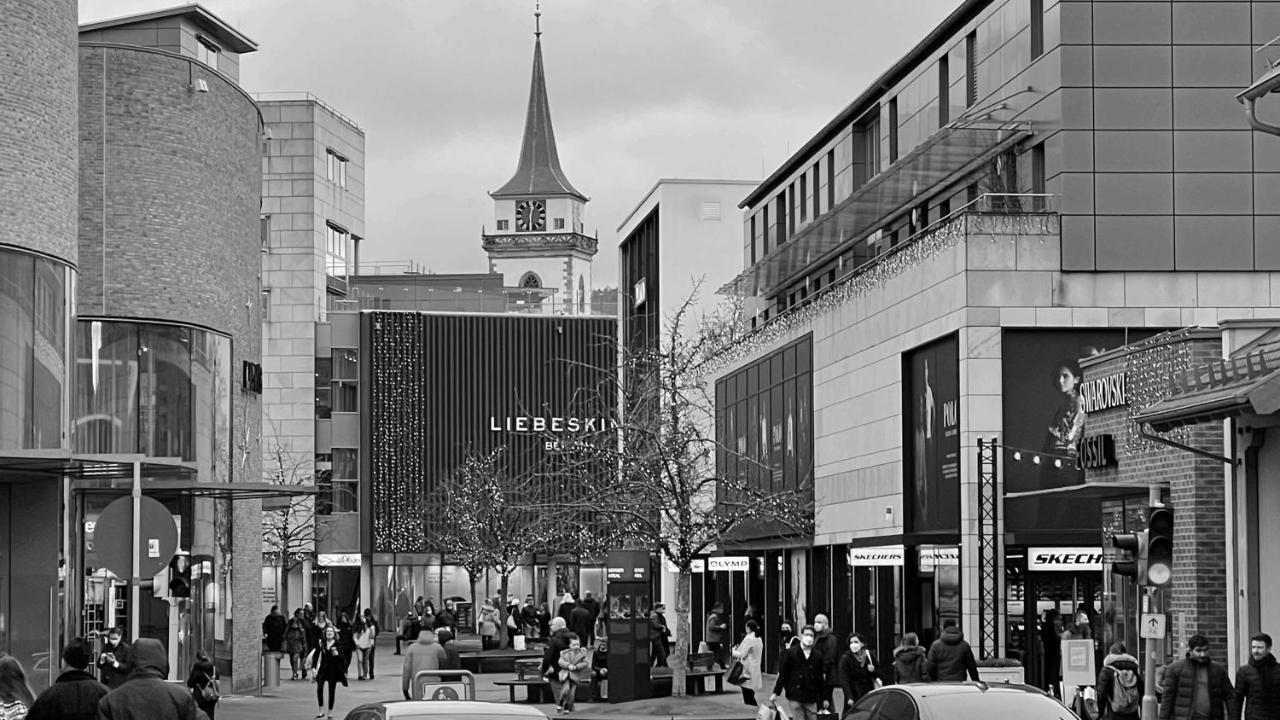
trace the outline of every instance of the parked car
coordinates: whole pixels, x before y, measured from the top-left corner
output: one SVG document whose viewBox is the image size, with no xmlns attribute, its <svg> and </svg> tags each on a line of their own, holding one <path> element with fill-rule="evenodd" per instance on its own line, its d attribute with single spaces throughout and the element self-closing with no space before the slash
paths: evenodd
<svg viewBox="0 0 1280 720">
<path fill-rule="evenodd" d="M 932 683 L 887 686 L 867 694 L 855 704 L 846 720 L 988 720 L 992 718 L 1015 718 L 1019 720 L 1078 720 L 1077 716 L 1056 699 L 1031 686 L 1011 684 L 989 684 L 978 682 Z"/>
<path fill-rule="evenodd" d="M 349 711 L 344 720 L 441 720 L 445 718 L 468 720 L 547 720 L 547 715 L 533 707 L 476 701 L 457 701 L 397 700 L 363 704 Z"/>
</svg>

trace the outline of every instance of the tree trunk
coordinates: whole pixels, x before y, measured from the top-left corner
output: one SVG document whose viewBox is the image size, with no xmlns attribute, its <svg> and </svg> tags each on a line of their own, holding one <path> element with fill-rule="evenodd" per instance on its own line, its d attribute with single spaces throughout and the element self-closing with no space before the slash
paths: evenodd
<svg viewBox="0 0 1280 720">
<path fill-rule="evenodd" d="M 499 648 L 503 648 L 507 646 L 510 635 L 506 620 L 509 614 L 508 590 L 509 582 L 509 573 L 505 573 L 499 572 L 500 577 L 499 594 L 499 607 L 497 608 L 499 617 L 499 627 L 498 640 Z"/>
<path fill-rule="evenodd" d="M 688 566 L 680 568 L 677 580 L 676 607 L 676 628 L 675 641 L 667 661 L 673 672 L 672 687 L 672 697 L 684 696 L 686 692 L 686 681 L 687 659 L 689 651 L 691 588 L 691 570 Z"/>
<path fill-rule="evenodd" d="M 282 608 L 282 612 L 287 619 L 292 617 L 289 606 L 288 593 L 290 569 L 288 563 L 282 558 L 278 566 L 280 577 L 280 594 L 277 600 L 277 604 Z"/>
</svg>

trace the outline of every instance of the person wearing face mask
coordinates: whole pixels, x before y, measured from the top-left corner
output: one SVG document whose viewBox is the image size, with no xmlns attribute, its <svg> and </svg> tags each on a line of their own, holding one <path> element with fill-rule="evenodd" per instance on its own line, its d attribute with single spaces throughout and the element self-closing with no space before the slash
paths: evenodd
<svg viewBox="0 0 1280 720">
<path fill-rule="evenodd" d="M 788 716 L 796 720 L 817 720 L 819 705 L 823 698 L 825 679 L 823 658 L 814 648 L 816 631 L 813 626 L 807 625 L 801 628 L 799 645 L 791 647 L 782 653 L 778 676 L 769 699 L 771 705 L 775 705 L 780 693 L 784 693 L 790 710 Z"/>
<path fill-rule="evenodd" d="M 1269 634 L 1259 633 L 1251 636 L 1249 661 L 1238 669 L 1235 691 L 1235 712 L 1232 719 L 1241 717 L 1242 710 L 1244 720 L 1273 720 L 1280 717 L 1280 666 L 1271 651 L 1272 639 Z"/>
<path fill-rule="evenodd" d="M 842 717 L 850 713 L 855 702 L 875 688 L 877 682 L 876 669 L 865 644 L 863 636 L 855 632 L 848 637 L 848 647 L 839 660 L 837 680 L 844 693 L 844 705 Z"/>
<path fill-rule="evenodd" d="M 1124 643 L 1114 643 L 1103 662 L 1103 666 L 1098 675 L 1096 691 L 1099 720 L 1139 720 L 1142 694 L 1142 681 L 1138 671 L 1139 667 L 1137 658 L 1127 653 Z"/>
<path fill-rule="evenodd" d="M 824 673 L 825 681 L 822 701 L 827 707 L 834 708 L 834 688 L 842 682 L 837 670 L 841 655 L 839 640 L 831 630 L 829 619 L 825 614 L 817 614 L 814 619 L 815 637 L 815 650 L 821 655 L 824 665 Z"/>
<path fill-rule="evenodd" d="M 1209 642 L 1205 636 L 1197 634 L 1188 639 L 1188 656 L 1167 666 L 1164 677 L 1164 684 L 1159 711 L 1159 720 L 1222 720 L 1227 717 L 1236 717 L 1234 689 L 1223 666 L 1212 662 L 1209 653 Z"/>
</svg>

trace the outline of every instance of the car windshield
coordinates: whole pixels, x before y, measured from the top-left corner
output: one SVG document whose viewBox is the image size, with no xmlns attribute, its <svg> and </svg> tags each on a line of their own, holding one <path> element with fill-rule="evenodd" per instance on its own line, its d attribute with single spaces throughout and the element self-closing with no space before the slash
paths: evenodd
<svg viewBox="0 0 1280 720">
<path fill-rule="evenodd" d="M 950 693 L 917 699 L 927 707 L 932 718 L 951 720 L 988 720 L 992 718 L 1016 718 L 1020 720 L 1078 720 L 1077 716 L 1060 703 L 1048 697 L 1031 693 L 1009 692 L 984 692 L 980 693 Z"/>
</svg>

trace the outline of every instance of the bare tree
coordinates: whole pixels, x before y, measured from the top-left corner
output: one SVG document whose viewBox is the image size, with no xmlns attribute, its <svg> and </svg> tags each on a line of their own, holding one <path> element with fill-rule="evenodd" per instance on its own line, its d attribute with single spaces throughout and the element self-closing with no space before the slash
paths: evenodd
<svg viewBox="0 0 1280 720">
<path fill-rule="evenodd" d="M 276 435 L 264 442 L 263 474 L 266 482 L 282 486 L 286 494 L 264 501 L 262 517 L 264 554 L 281 575 L 279 603 L 287 605 L 290 573 L 302 563 L 305 556 L 314 551 L 318 535 L 316 498 L 308 492 L 295 492 L 316 486 L 317 477 L 314 468 L 314 459 L 289 451 Z"/>
<path fill-rule="evenodd" d="M 725 344 L 743 335 L 741 305 L 724 305 L 695 323 L 697 289 L 665 321 L 659 339 L 637 349 L 619 348 L 619 370 L 606 387 L 597 390 L 595 400 L 603 409 L 621 404 L 618 425 L 579 442 L 571 469 L 592 492 L 548 509 L 563 516 L 593 518 L 581 526 L 592 531 L 597 546 L 653 549 L 678 570 L 672 695 L 683 695 L 690 633 L 691 572 L 694 559 L 743 537 L 790 536 L 812 532 L 812 478 L 806 476 L 796 487 L 779 490 L 757 480 L 763 473 L 717 474 L 717 452 L 737 456 L 733 449 L 715 439 L 714 404 L 708 390 L 705 366 Z M 759 463 L 744 457 L 741 464 Z"/>
</svg>

